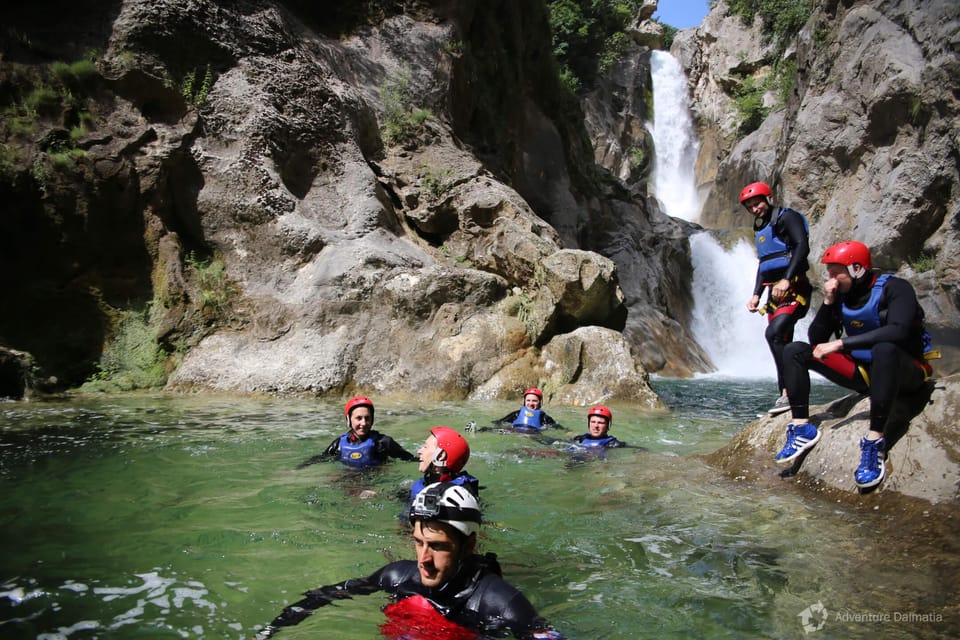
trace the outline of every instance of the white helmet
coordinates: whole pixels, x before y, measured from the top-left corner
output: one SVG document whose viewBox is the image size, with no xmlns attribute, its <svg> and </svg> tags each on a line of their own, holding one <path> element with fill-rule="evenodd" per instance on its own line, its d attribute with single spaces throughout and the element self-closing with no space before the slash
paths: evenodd
<svg viewBox="0 0 960 640">
<path fill-rule="evenodd" d="M 437 482 L 427 486 L 417 494 L 412 503 L 409 515 L 410 521 L 436 521 L 445 523 L 455 528 L 465 536 L 479 532 L 481 520 L 481 513 L 477 499 L 463 486 L 451 483 L 441 483 Z"/>
</svg>

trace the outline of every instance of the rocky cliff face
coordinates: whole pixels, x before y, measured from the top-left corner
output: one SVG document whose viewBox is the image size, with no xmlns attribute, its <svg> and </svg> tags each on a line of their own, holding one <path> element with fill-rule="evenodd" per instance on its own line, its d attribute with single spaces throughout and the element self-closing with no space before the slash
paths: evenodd
<svg viewBox="0 0 960 640">
<path fill-rule="evenodd" d="M 853 238 L 869 244 L 880 267 L 903 274 L 916 284 L 937 342 L 944 348 L 945 357 L 937 369 L 942 373 L 956 372 L 960 300 L 957 235 L 960 218 L 960 156 L 957 31 L 960 26 L 960 5 L 948 0 L 919 4 L 904 0 L 841 1 L 819 1 L 796 42 L 777 48 L 759 20 L 748 26 L 730 13 L 724 1 L 716 3 L 701 27 L 680 33 L 672 48 L 689 72 L 695 110 L 705 131 L 699 165 L 699 181 L 707 197 L 701 222 L 709 227 L 727 229 L 748 226 L 737 206 L 737 193 L 748 181 L 765 180 L 773 186 L 779 201 L 804 212 L 811 221 L 812 255 L 819 256 L 832 242 Z M 748 80 L 760 84 L 772 75 L 780 49 L 784 58 L 796 66 L 796 80 L 786 102 L 771 89 L 762 98 L 771 111 L 754 132 L 742 138 L 736 134 L 740 121 L 734 95 Z"/>
<path fill-rule="evenodd" d="M 655 295 L 662 285 L 654 274 L 688 260 L 681 227 L 647 212 L 642 202 L 596 170 L 576 103 L 563 96 L 556 82 L 543 3 L 413 3 L 401 14 L 388 2 L 321 12 L 302 2 L 125 2 L 104 5 L 103 11 L 22 7 L 11 14 L 3 64 L 10 106 L 46 83 L 49 60 L 94 59 L 88 87 L 45 112 L 23 111 L 32 131 L 5 129 L 4 195 L 15 215 L 2 223 L 15 251 L 4 252 L 4 272 L 22 274 L 9 290 L 17 315 L 2 322 L 2 343 L 34 354 L 51 385 L 75 385 L 94 372 L 98 358 L 134 310 L 141 311 L 167 359 L 170 387 L 243 391 L 413 393 L 447 397 L 512 395 L 535 382 L 551 396 L 585 404 L 616 396 L 657 406 L 645 372 L 672 361 L 681 372 L 699 366 L 669 339 L 656 340 L 668 324 L 679 341 L 686 331 Z"/>
<path fill-rule="evenodd" d="M 644 165 L 629 159 L 630 148 L 646 149 L 647 55 L 660 39 L 647 2 L 637 16 L 632 50 L 580 105 L 562 92 L 553 72 L 545 5 L 537 1 L 367 3 L 323 8 L 301 1 L 117 0 L 92 7 L 58 2 L 9 9 L 0 62 L 0 100 L 4 109 L 0 194 L 9 212 L 0 222 L 7 313 L 0 321 L 0 346 L 10 350 L 4 362 L 32 362 L 32 386 L 74 387 L 102 367 L 112 375 L 131 357 L 175 388 L 328 393 L 426 393 L 446 397 L 511 395 L 534 381 L 569 401 L 590 402 L 613 396 L 657 404 L 645 381 L 647 370 L 678 376 L 711 368 L 687 330 L 691 304 L 688 236 L 693 227 L 664 216 L 646 192 Z M 769 75 L 774 51 L 758 24 L 745 26 L 718 1 L 703 27 L 679 34 L 674 51 L 689 71 L 703 142 L 699 166 L 707 227 L 738 228 L 743 223 L 734 196 L 746 180 L 768 179 L 786 202 L 809 213 L 815 250 L 851 234 L 875 246 L 882 266 L 930 271 L 908 274 L 921 291 L 939 341 L 949 355 L 959 326 L 957 277 L 956 3 L 939 0 L 922 13 L 908 2 L 823 0 L 788 56 L 798 64 L 795 94 L 742 140 L 731 94 L 744 79 Z M 142 354 L 128 345 L 157 345 Z"/>
</svg>

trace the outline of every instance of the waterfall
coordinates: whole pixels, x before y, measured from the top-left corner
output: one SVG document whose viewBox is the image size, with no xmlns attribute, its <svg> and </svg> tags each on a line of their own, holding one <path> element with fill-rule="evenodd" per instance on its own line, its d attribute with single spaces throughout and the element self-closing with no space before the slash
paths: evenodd
<svg viewBox="0 0 960 640">
<path fill-rule="evenodd" d="M 775 366 L 764 337 L 766 319 L 758 314 L 749 313 L 745 306 L 752 293 L 757 264 L 756 252 L 751 244 L 741 241 L 727 251 L 706 231 L 690 237 L 693 267 L 692 284 L 694 304 L 691 332 L 716 365 L 719 375 L 742 378 L 776 378 Z M 669 53 L 654 50 L 651 55 L 651 69 L 653 86 L 654 122 L 647 127 L 654 139 L 655 150 L 652 189 L 663 211 L 669 215 L 694 222 L 698 220 L 701 206 L 696 187 L 694 170 L 699 144 L 694 132 L 689 103 L 687 78 L 679 62 Z"/>
<path fill-rule="evenodd" d="M 694 304 L 691 331 L 697 341 L 710 356 L 720 375 L 743 378 L 776 378 L 776 369 L 763 333 L 767 323 L 765 316 L 748 313 L 745 302 L 752 296 L 757 260 L 754 248 L 748 241 L 740 240 L 727 252 L 710 233 L 702 232 L 691 236 L 690 241 L 693 269 L 693 292 Z"/>
<path fill-rule="evenodd" d="M 690 113 L 687 78 L 679 62 L 667 52 L 653 51 L 651 55 L 651 71 L 653 87 L 654 121 L 648 127 L 654 141 L 655 151 L 652 191 L 659 202 L 662 210 L 669 215 L 691 221 L 699 219 L 700 207 L 693 171 L 700 143 L 694 134 L 692 119 Z"/>
</svg>

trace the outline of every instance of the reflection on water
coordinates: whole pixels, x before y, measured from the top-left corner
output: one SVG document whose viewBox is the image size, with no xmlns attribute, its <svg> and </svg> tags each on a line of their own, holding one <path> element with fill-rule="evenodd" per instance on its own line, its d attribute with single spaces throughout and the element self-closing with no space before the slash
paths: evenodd
<svg viewBox="0 0 960 640">
<path fill-rule="evenodd" d="M 245 638 L 307 588 L 368 574 L 389 560 L 413 557 L 399 514 L 403 495 L 418 472 L 414 463 L 397 463 L 363 474 L 326 463 L 295 470 L 297 464 L 322 450 L 343 426 L 340 404 L 295 399 L 269 400 L 208 397 L 130 396 L 0 406 L 0 478 L 3 482 L 0 581 L 0 638 Z M 653 381 L 671 411 L 652 415 L 628 406 L 614 406 L 614 435 L 637 448 L 611 451 L 604 459 L 573 460 L 562 441 L 584 430 L 583 408 L 546 407 L 565 428 L 550 434 L 558 443 L 490 430 L 468 435 L 474 453 L 466 469 L 480 478 L 487 521 L 481 539 L 482 550 L 498 552 L 506 574 L 569 638 L 805 638 L 800 614 L 819 601 L 817 638 L 942 637 L 960 632 L 956 579 L 957 535 L 905 533 L 879 493 L 866 505 L 832 503 L 786 484 L 756 486 L 719 476 L 694 455 L 716 450 L 768 403 L 774 387 L 717 380 Z M 433 425 L 485 424 L 515 408 L 510 403 L 445 403 L 419 406 L 379 404 L 376 425 L 413 452 Z M 384 599 L 376 595 L 338 603 L 277 637 L 375 639 Z M 869 621 L 869 614 L 891 616 L 887 621 Z M 837 390 L 823 387 L 824 399 Z"/>
</svg>

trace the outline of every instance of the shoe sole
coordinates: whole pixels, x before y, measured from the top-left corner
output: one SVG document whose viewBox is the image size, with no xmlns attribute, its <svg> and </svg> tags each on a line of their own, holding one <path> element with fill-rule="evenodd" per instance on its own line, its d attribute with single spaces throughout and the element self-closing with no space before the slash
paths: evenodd
<svg viewBox="0 0 960 640">
<path fill-rule="evenodd" d="M 792 462 L 797 458 L 817 444 L 821 438 L 822 433 L 818 428 L 817 434 L 814 438 L 803 445 L 792 455 L 775 461 L 779 464 L 788 464 Z"/>
<path fill-rule="evenodd" d="M 769 409 L 767 413 L 772 416 L 778 415 L 786 412 L 790 410 L 790 406 L 785 406 L 783 407 L 776 407 Z"/>
</svg>

